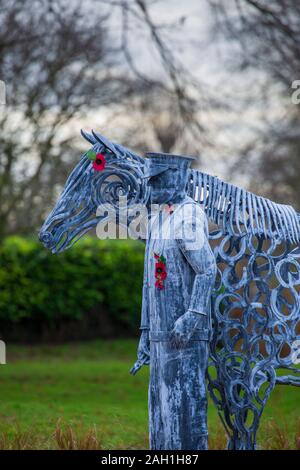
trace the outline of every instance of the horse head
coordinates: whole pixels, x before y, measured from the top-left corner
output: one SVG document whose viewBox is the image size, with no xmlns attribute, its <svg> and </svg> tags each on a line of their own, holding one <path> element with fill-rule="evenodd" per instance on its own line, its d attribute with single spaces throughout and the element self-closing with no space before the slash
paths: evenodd
<svg viewBox="0 0 300 470">
<path fill-rule="evenodd" d="M 97 216 L 97 209 L 102 206 L 110 205 L 117 209 L 120 196 L 126 197 L 128 206 L 139 203 L 145 203 L 150 195 L 146 180 L 142 178 L 144 173 L 145 160 L 125 147 L 113 143 L 101 135 L 92 130 L 92 134 L 81 131 L 83 136 L 92 146 L 82 157 L 67 179 L 65 186 L 54 208 L 46 219 L 40 231 L 39 236 L 40 241 L 54 253 L 61 252 L 69 248 L 88 231 L 96 225 L 103 216 Z"/>
</svg>

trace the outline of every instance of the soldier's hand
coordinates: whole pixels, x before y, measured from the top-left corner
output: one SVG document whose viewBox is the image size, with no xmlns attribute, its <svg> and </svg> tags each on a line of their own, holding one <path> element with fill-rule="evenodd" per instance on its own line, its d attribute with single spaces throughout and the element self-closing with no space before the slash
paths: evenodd
<svg viewBox="0 0 300 470">
<path fill-rule="evenodd" d="M 144 329 L 141 334 L 137 353 L 137 360 L 134 364 L 130 370 L 130 374 L 135 375 L 140 369 L 143 365 L 147 365 L 150 364 L 150 334 L 148 329 Z"/>
<path fill-rule="evenodd" d="M 148 356 L 144 356 L 144 358 L 138 359 L 130 370 L 130 374 L 135 375 L 140 369 L 143 365 L 149 364 L 149 360 Z"/>
<path fill-rule="evenodd" d="M 149 330 L 147 329 L 143 329 L 140 337 L 137 354 L 137 360 L 133 366 L 130 370 L 131 375 L 135 375 L 138 371 L 143 365 L 148 365 L 150 362 L 150 339 Z"/>
<path fill-rule="evenodd" d="M 137 354 L 138 360 L 143 360 L 145 364 L 145 355 L 148 359 L 147 364 L 149 364 L 150 360 L 150 339 L 149 330 L 147 329 L 143 329 L 140 337 Z"/>
<path fill-rule="evenodd" d="M 200 327 L 203 320 L 206 320 L 206 316 L 191 311 L 187 311 L 186 313 L 181 316 L 175 321 L 171 335 L 171 342 L 174 346 L 178 348 L 183 347 L 188 343 L 197 327 Z"/>
</svg>

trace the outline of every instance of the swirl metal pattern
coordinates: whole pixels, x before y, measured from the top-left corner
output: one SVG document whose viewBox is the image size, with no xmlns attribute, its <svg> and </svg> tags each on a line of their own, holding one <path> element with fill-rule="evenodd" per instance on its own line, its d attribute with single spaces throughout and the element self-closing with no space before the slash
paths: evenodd
<svg viewBox="0 0 300 470">
<path fill-rule="evenodd" d="M 210 367 L 208 371 L 208 390 L 216 406 L 229 438 L 228 449 L 256 449 L 256 437 L 261 415 L 269 397 L 276 384 L 300 385 L 299 370 L 293 364 L 293 344 L 300 339 L 299 293 L 300 289 L 300 278 L 299 249 L 288 242 L 268 239 L 263 236 L 245 234 L 241 236 L 234 236 L 218 230 L 211 232 L 210 237 L 218 267 L 218 273 L 212 301 L 213 336 L 210 345 Z M 290 370 L 294 375 L 276 375 L 279 369 Z"/>
<path fill-rule="evenodd" d="M 104 153 L 106 162 L 105 169 L 100 172 L 94 170 L 85 153 L 70 175 L 62 192 L 54 208 L 47 218 L 42 227 L 39 236 L 42 242 L 55 253 L 61 252 L 69 248 L 87 232 L 101 221 L 109 221 L 113 208 L 115 212 L 115 221 L 119 222 L 119 203 L 121 197 L 125 198 L 128 209 L 137 204 L 145 204 L 149 197 L 149 189 L 146 181 L 143 177 L 144 159 L 124 147 L 112 143 L 102 136 L 95 133 L 91 134 L 83 133 L 84 137 L 92 144 L 92 150 L 96 153 Z M 97 214 L 97 208 L 101 208 L 101 215 Z"/>
<path fill-rule="evenodd" d="M 212 297 L 212 336 L 210 344 L 210 366 L 208 370 L 208 389 L 229 437 L 228 449 L 255 449 L 257 432 L 261 415 L 269 397 L 276 384 L 300 385 L 300 370 L 296 366 L 299 357 L 294 345 L 300 344 L 300 249 L 299 245 L 300 229 L 299 214 L 289 206 L 279 205 L 193 169 L 189 182 L 188 192 L 203 208 L 208 218 L 216 227 L 210 231 L 210 239 L 218 267 L 218 273 Z M 100 219 L 96 215 L 97 207 L 109 204 L 116 207 L 119 196 L 126 196 L 128 205 L 147 203 L 149 196 L 149 190 L 144 179 L 145 160 L 122 146 L 113 143 L 96 133 L 88 134 L 83 132 L 83 136 L 90 142 L 95 152 L 105 152 L 107 166 L 103 172 L 95 174 L 88 159 L 84 156 L 72 172 L 55 207 L 44 223 L 40 233 L 40 240 L 55 253 L 68 248 Z M 284 372 L 279 374 L 279 370 L 289 371 L 289 376 Z"/>
</svg>

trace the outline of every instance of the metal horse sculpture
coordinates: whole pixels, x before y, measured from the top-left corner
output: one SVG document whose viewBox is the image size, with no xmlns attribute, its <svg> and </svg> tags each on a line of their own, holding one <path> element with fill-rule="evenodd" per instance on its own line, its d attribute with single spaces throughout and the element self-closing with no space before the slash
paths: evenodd
<svg viewBox="0 0 300 470">
<path fill-rule="evenodd" d="M 257 432 L 261 415 L 269 397 L 276 384 L 287 384 L 300 386 L 300 370 L 295 365 L 299 363 L 300 341 L 300 250 L 299 246 L 300 234 L 299 215 L 292 207 L 278 204 L 196 170 L 190 171 L 188 192 L 204 209 L 212 225 L 210 238 L 218 266 L 218 273 L 212 299 L 213 335 L 210 345 L 210 366 L 207 373 L 208 388 L 229 438 L 228 449 L 255 449 Z M 67 180 L 65 187 L 55 207 L 46 220 L 40 232 L 40 239 L 54 254 L 69 248 L 85 233 L 108 216 L 103 212 L 97 217 L 97 208 L 111 204 L 117 208 L 119 196 L 126 196 L 128 205 L 140 203 L 148 204 L 149 190 L 144 179 L 145 159 L 120 145 L 113 143 L 97 133 L 81 133 L 92 146 L 91 151 L 105 155 L 106 165 L 102 172 L 94 171 L 91 161 L 84 155 Z"/>
</svg>

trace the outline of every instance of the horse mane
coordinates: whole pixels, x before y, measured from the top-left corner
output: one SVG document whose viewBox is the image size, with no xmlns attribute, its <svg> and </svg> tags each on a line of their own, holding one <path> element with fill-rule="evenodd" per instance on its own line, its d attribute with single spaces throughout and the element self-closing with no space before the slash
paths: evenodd
<svg viewBox="0 0 300 470">
<path fill-rule="evenodd" d="M 92 133 L 89 133 L 81 129 L 81 134 L 85 140 L 86 140 L 94 146 L 99 145 L 106 147 L 107 150 L 114 154 L 117 158 L 129 160 L 133 163 L 135 162 L 143 164 L 145 163 L 145 159 L 127 148 L 108 139 L 101 134 L 92 130 Z"/>
<path fill-rule="evenodd" d="M 197 170 L 190 170 L 190 175 L 188 183 L 188 193 L 194 200 L 202 205 L 208 217 L 226 233 L 239 236 L 244 233 L 262 236 L 266 238 L 274 237 L 278 239 L 285 240 L 294 243 L 298 243 L 300 239 L 300 214 L 296 212 L 292 206 L 288 205 L 279 204 L 236 186 L 225 182 L 215 176 L 210 175 Z"/>
<path fill-rule="evenodd" d="M 243 234 L 250 234 L 283 240 L 293 243 L 300 243 L 300 214 L 290 205 L 279 204 L 234 185 L 227 183 L 215 176 L 210 175 L 197 170 L 190 170 L 188 185 L 188 195 L 203 206 L 208 218 L 220 227 L 224 233 L 239 236 Z M 122 145 L 113 142 L 97 132 L 88 133 L 82 130 L 81 135 L 94 146 L 100 145 L 105 147 L 120 159 L 134 166 L 145 165 L 145 159 Z"/>
</svg>

